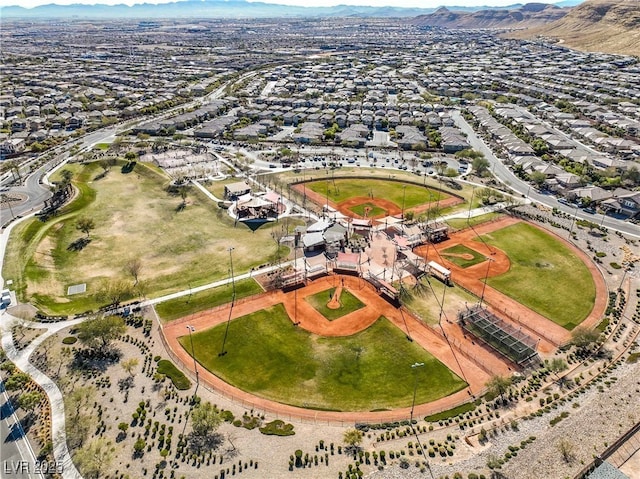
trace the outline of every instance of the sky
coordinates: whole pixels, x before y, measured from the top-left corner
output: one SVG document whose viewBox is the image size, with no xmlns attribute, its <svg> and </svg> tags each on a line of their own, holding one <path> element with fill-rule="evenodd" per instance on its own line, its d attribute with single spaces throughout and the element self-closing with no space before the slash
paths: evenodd
<svg viewBox="0 0 640 479">
<path fill-rule="evenodd" d="M 447 6 L 502 6 L 511 5 L 517 3 L 525 3 L 532 0 L 258 0 L 267 3 L 275 3 L 283 5 L 295 5 L 312 7 L 313 6 L 318 7 L 338 5 L 359 5 L 376 6 L 415 7 L 430 8 L 444 5 Z M 166 3 L 178 0 L 146 0 L 146 2 L 134 0 L 0 0 L 0 6 L 16 5 L 27 8 L 31 8 L 40 5 L 53 3 L 62 5 L 75 3 L 92 4 L 98 3 L 110 5 L 117 4 L 125 4 L 130 5 L 136 3 Z M 537 2 L 546 3 L 552 3 L 558 0 L 536 0 Z"/>
</svg>

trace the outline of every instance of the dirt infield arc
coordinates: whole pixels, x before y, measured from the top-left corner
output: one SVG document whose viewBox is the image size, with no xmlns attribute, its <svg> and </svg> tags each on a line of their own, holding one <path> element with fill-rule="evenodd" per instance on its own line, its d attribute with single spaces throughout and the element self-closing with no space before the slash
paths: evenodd
<svg viewBox="0 0 640 479">
<path fill-rule="evenodd" d="M 368 204 L 383 209 L 385 213 L 367 217 L 367 219 L 378 219 L 390 216 L 399 216 L 402 212 L 402 208 L 395 203 L 385 198 L 364 196 L 355 196 L 337 203 L 329 199 L 321 194 L 306 188 L 304 184 L 318 181 L 320 180 L 307 180 L 309 181 L 299 182 L 293 185 L 293 189 L 321 207 L 327 205 L 347 217 L 362 219 L 365 217 L 356 213 L 351 209 L 361 205 Z M 440 209 L 450 207 L 464 202 L 465 200 L 448 192 L 443 192 L 449 196 L 437 202 L 429 202 L 410 208 L 406 208 L 405 213 L 410 211 L 416 214 L 424 213 L 437 203 Z M 425 186 L 420 184 L 411 182 L 398 182 L 420 186 Z M 339 179 L 357 179 L 357 177 L 340 177 Z M 385 181 L 383 178 L 379 181 Z M 430 186 L 429 189 L 435 189 Z"/>
<path fill-rule="evenodd" d="M 481 348 L 473 352 L 481 357 L 482 367 L 451 346 L 442 335 L 431 329 L 411 314 L 390 304 L 380 296 L 369 283 L 358 277 L 332 275 L 312 282 L 306 287 L 290 292 L 274 291 L 256 297 L 233 308 L 231 315 L 233 319 L 282 303 L 292 321 L 298 320 L 298 326 L 314 334 L 331 337 L 352 335 L 369 327 L 382 315 L 417 343 L 470 384 L 466 389 L 427 404 L 416 405 L 415 414 L 425 415 L 447 409 L 467 401 L 471 396 L 482 392 L 485 384 L 491 374 L 507 374 L 510 366 Z M 230 385 L 200 366 L 198 377 L 216 391 L 252 407 L 280 415 L 308 420 L 344 422 L 380 422 L 404 419 L 410 416 L 410 407 L 390 411 L 362 412 L 344 412 L 309 410 L 276 402 L 259 397 Z M 225 322 L 229 316 L 229 306 L 222 309 L 190 316 L 164 326 L 163 331 L 167 345 L 173 356 L 193 373 L 193 358 L 179 345 L 178 338 L 185 335 L 185 324 L 203 330 Z M 343 281 L 346 289 L 367 306 L 333 321 L 328 320 L 314 309 L 304 298 L 336 286 Z"/>
</svg>

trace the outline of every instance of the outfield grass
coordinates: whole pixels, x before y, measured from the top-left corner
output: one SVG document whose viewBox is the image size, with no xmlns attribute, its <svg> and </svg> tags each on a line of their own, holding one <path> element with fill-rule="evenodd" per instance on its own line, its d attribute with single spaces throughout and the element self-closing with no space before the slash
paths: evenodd
<svg viewBox="0 0 640 479">
<path fill-rule="evenodd" d="M 306 187 L 323 196 L 329 195 L 329 199 L 337 203 L 353 197 L 367 197 L 372 193 L 374 198 L 381 198 L 391 201 L 400 208 L 404 205 L 405 209 L 410 209 L 416 206 L 449 198 L 448 194 L 410 183 L 401 183 L 394 181 L 387 181 L 380 179 L 337 179 L 326 181 L 315 181 L 307 183 Z"/>
<path fill-rule="evenodd" d="M 463 268 L 466 268 L 482 262 L 486 260 L 485 256 L 470 248 L 464 245 L 459 244 L 441 251 L 442 256 L 451 262 Z M 455 255 L 461 255 L 463 254 L 471 255 L 472 259 L 466 259 L 459 256 L 452 256 Z"/>
<path fill-rule="evenodd" d="M 243 223 L 237 224 L 211 200 L 194 188 L 189 189 L 186 208 L 179 208 L 183 198 L 168 193 L 166 189 L 170 181 L 159 168 L 138 163 L 132 173 L 122 174 L 119 163 L 104 178 L 97 162 L 86 165 L 73 164 L 66 167 L 74 172 L 73 183 L 80 194 L 54 217 L 45 222 L 35 219 L 20 224 L 12 231 L 3 269 L 3 277 L 14 281 L 21 301 L 30 302 L 43 311 L 54 314 L 69 314 L 95 309 L 106 302 L 96 294 L 106 283 L 121 282 L 132 287 L 134 280 L 124 269 L 132 258 L 140 259 L 142 267 L 139 278 L 145 296 L 154 297 L 198 286 L 228 277 L 230 261 L 228 247 L 234 246 L 233 261 L 236 274 L 274 259 L 277 246 L 271 235 L 272 230 L 296 223 L 283 221 L 268 223 L 253 232 Z M 91 241 L 82 251 L 70 251 L 69 245 L 84 235 L 76 229 L 76 220 L 82 216 L 93 218 L 96 227 L 90 234 Z M 66 289 L 70 284 L 87 283 L 87 293 L 66 297 Z M 137 291 L 123 297 L 131 298 Z"/>
<path fill-rule="evenodd" d="M 345 338 L 323 338 L 293 326 L 281 304 L 231 321 L 225 349 L 227 354 L 218 356 L 225 331 L 225 323 L 192 335 L 196 358 L 200 364 L 234 386 L 263 397 L 283 403 L 325 410 L 377 410 L 410 406 L 414 389 L 413 362 L 425 362 L 425 367 L 417 369 L 418 384 L 416 402 L 424 403 L 449 395 L 465 387 L 465 383 L 429 353 L 413 342 L 407 341 L 405 334 L 383 317 L 365 331 Z M 186 352 L 191 352 L 188 335 L 179 339 Z"/>
<path fill-rule="evenodd" d="M 428 282 L 426 278 L 422 278 L 420 282 L 416 287 L 408 289 L 408 294 L 403 297 L 403 304 L 425 322 L 431 325 L 437 325 L 440 318 L 440 309 L 444 297 L 444 305 L 443 310 L 445 315 L 442 319 L 455 320 L 455 316 L 457 311 L 465 307 L 465 303 L 472 304 L 478 301 L 478 298 L 462 289 L 457 287 L 450 287 L 445 285 L 433 277 Z"/>
<path fill-rule="evenodd" d="M 591 312 L 595 301 L 595 285 L 591 273 L 583 262 L 559 239 L 526 223 L 518 223 L 483 236 L 484 241 L 504 251 L 511 259 L 511 268 L 506 274 L 487 279 L 489 285 L 567 329 L 571 330 L 580 324 Z"/>
<path fill-rule="evenodd" d="M 332 309 L 328 308 L 327 304 L 334 293 L 336 288 L 332 288 L 327 290 L 319 292 L 314 295 L 308 296 L 304 299 L 315 309 L 327 319 L 331 321 L 344 316 L 364 307 L 363 303 L 346 289 L 342 289 L 339 300 L 341 305 L 339 309 Z"/>
<path fill-rule="evenodd" d="M 155 306 L 156 311 L 163 321 L 170 321 L 201 311 L 231 302 L 233 291 L 232 284 L 222 286 L 195 293 L 189 296 L 182 297 L 160 303 Z M 263 290 L 257 282 L 253 278 L 235 282 L 236 300 L 263 292 Z"/>
<path fill-rule="evenodd" d="M 470 226 L 474 226 L 494 220 L 502 216 L 502 214 L 495 212 L 485 214 L 473 217 L 468 219 L 466 218 L 453 218 L 446 220 L 446 223 L 453 228 L 457 230 L 466 228 Z M 471 207 L 477 207 L 476 205 Z"/>
<path fill-rule="evenodd" d="M 385 209 L 379 207 L 371 203 L 365 203 L 363 204 L 357 205 L 353 207 L 349 208 L 349 210 L 358 215 L 364 217 L 374 217 L 385 214 L 387 213 Z M 368 208 L 368 212 L 364 211 Z"/>
</svg>

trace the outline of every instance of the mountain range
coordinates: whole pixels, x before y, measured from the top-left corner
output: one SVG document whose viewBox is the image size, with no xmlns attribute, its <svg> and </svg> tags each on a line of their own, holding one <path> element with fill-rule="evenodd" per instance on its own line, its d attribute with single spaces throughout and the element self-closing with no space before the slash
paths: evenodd
<svg viewBox="0 0 640 479">
<path fill-rule="evenodd" d="M 511 34 L 515 38 L 551 38 L 568 47 L 583 50 L 640 56 L 640 2 L 636 0 L 589 0 L 573 8 L 562 18 L 554 22 Z"/>
<path fill-rule="evenodd" d="M 515 8 L 509 7 L 501 9 L 482 10 L 471 12 L 457 11 L 453 8 L 449 9 L 442 7 L 430 14 L 418 16 L 413 21 L 416 25 L 425 26 L 434 26 L 457 29 L 482 28 L 525 28 L 549 23 L 562 18 L 570 11 L 552 4 L 538 3 L 529 3 Z"/>
<path fill-rule="evenodd" d="M 184 0 L 169 3 L 157 4 L 144 3 L 128 6 L 123 4 L 115 5 L 105 5 L 101 4 L 89 5 L 80 3 L 69 5 L 48 4 L 32 8 L 13 6 L 0 7 L 0 18 L 64 18 L 68 17 L 83 18 L 250 18 L 324 17 L 376 17 L 380 18 L 403 17 L 413 17 L 427 14 L 437 10 L 433 8 L 406 8 L 389 6 L 379 7 L 341 5 L 330 7 L 311 7 L 289 6 L 241 0 Z M 450 7 L 456 11 L 489 11 L 522 8 L 521 3 L 506 7 Z M 556 4 L 560 7 L 578 4 L 583 0 L 564 0 Z"/>
</svg>

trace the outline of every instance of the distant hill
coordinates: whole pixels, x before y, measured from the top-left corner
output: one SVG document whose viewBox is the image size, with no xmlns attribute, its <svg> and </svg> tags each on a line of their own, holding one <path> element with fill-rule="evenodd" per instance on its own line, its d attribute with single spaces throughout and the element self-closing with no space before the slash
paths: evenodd
<svg viewBox="0 0 640 479">
<path fill-rule="evenodd" d="M 0 18 L 25 18 L 29 19 L 60 18 L 83 18 L 102 19 L 125 18 L 150 18 L 154 19 L 167 18 L 248 18 L 353 17 L 357 18 L 374 17 L 382 18 L 422 16 L 435 11 L 435 8 L 404 8 L 391 6 L 377 7 L 342 5 L 331 7 L 304 7 L 262 3 L 258 1 L 250 2 L 243 0 L 179 0 L 174 2 L 162 4 L 141 3 L 130 6 L 122 4 L 109 6 L 100 4 L 91 5 L 79 3 L 68 5 L 49 4 L 31 8 L 16 6 L 8 6 L 0 7 Z M 519 4 L 506 7 L 452 7 L 454 11 L 474 12 L 479 10 L 500 12 L 505 9 L 514 10 L 525 7 Z M 576 4 L 583 0 L 561 0 L 561 4 Z M 393 0 L 389 0 L 389 4 L 393 4 Z"/>
<path fill-rule="evenodd" d="M 575 7 L 563 18 L 555 22 L 509 35 L 515 38 L 530 38 L 543 37 L 554 38 L 566 46 L 580 50 L 633 55 L 640 55 L 640 2 L 636 0 L 589 0 Z"/>
<path fill-rule="evenodd" d="M 455 11 L 444 7 L 440 8 L 433 13 L 416 17 L 413 21 L 416 25 L 427 26 L 435 26 L 455 29 L 484 28 L 523 28 L 547 24 L 562 18 L 568 13 L 568 9 L 562 8 L 551 4 L 539 3 L 529 3 L 516 8 L 483 10 L 472 12 Z"/>
</svg>

